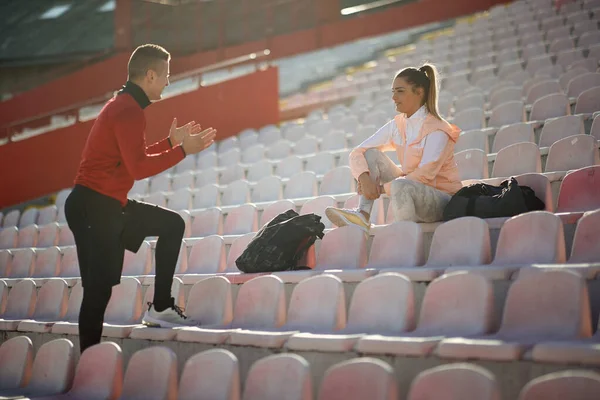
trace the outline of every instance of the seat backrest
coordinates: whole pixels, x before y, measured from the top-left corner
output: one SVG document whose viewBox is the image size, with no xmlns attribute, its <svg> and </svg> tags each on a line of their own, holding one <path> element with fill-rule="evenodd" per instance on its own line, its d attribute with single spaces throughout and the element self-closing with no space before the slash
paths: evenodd
<svg viewBox="0 0 600 400">
<path fill-rule="evenodd" d="M 332 207 L 336 206 L 337 202 L 333 196 L 320 196 L 310 200 L 303 204 L 299 213 L 301 215 L 312 213 L 321 216 L 321 221 L 325 226 L 325 228 L 331 228 L 332 224 L 326 216 L 325 211 L 327 207 Z"/>
<path fill-rule="evenodd" d="M 228 184 L 224 190 L 221 197 L 221 205 L 225 206 L 230 205 L 239 205 L 251 202 L 250 201 L 250 192 L 247 180 L 238 180 Z"/>
<path fill-rule="evenodd" d="M 590 113 L 593 113 L 600 110 L 600 85 L 586 90 L 579 95 L 576 102 L 574 114 Z"/>
<path fill-rule="evenodd" d="M 600 209 L 598 210 L 586 212 L 578 221 L 573 240 L 572 249 L 569 260 L 570 263 L 588 263 L 597 262 L 600 258 L 600 246 L 597 245 L 600 243 Z"/>
<path fill-rule="evenodd" d="M 573 271 L 553 269 L 526 276 L 522 276 L 511 284 L 506 299 L 501 327 L 498 334 L 509 339 L 523 337 L 543 337 L 547 340 L 562 340 L 584 338 L 590 337 L 592 332 L 588 291 L 585 279 Z"/>
<path fill-rule="evenodd" d="M 58 243 L 59 224 L 56 222 L 51 222 L 44 225 L 40 225 L 38 228 L 38 238 L 37 247 L 48 247 L 57 245 Z"/>
<path fill-rule="evenodd" d="M 226 267 L 227 271 L 235 272 L 239 271 L 235 263 L 236 260 L 242 253 L 246 248 L 251 240 L 255 237 L 256 233 L 252 232 L 236 238 L 231 245 L 227 256 Z"/>
<path fill-rule="evenodd" d="M 10 291 L 7 299 L 6 308 L 2 318 L 7 319 L 27 319 L 31 318 L 35 309 L 37 299 L 36 286 L 33 280 L 29 279 L 23 279 L 14 285 Z"/>
<path fill-rule="evenodd" d="M 195 354 L 186 361 L 179 384 L 178 396 L 178 400 L 240 400 L 240 384 L 239 363 L 237 357 L 229 351 L 224 349 L 211 349 Z"/>
<path fill-rule="evenodd" d="M 312 400 L 312 389 L 311 373 L 309 363 L 301 356 L 294 354 L 277 354 L 265 357 L 255 362 L 250 368 L 244 386 L 243 400 Z"/>
<path fill-rule="evenodd" d="M 510 101 L 499 105 L 492 110 L 492 114 L 488 122 L 488 127 L 499 127 L 503 125 L 507 125 L 521 122 L 525 122 L 525 109 L 523 101 Z"/>
<path fill-rule="evenodd" d="M 128 364 L 123 383 L 123 389 L 120 399 L 142 398 L 150 400 L 175 400 L 177 397 L 178 379 L 177 366 L 177 358 L 175 354 L 171 349 L 161 346 L 155 346 L 140 350 L 133 354 Z"/>
<path fill-rule="evenodd" d="M 379 229 L 372 242 L 369 258 L 368 268 L 409 267 L 423 265 L 424 261 L 423 238 L 421 226 L 415 222 L 407 221 L 400 221 L 386 225 Z"/>
<path fill-rule="evenodd" d="M 279 200 L 279 201 L 272 203 L 265 208 L 262 213 L 260 219 L 259 227 L 263 226 L 270 221 L 279 214 L 291 209 L 291 210 L 295 210 L 296 208 L 295 204 L 290 200 Z"/>
<path fill-rule="evenodd" d="M 24 247 L 36 247 L 37 242 L 38 230 L 37 225 L 30 225 L 19 229 L 19 233 L 17 237 L 17 247 L 23 248 Z"/>
<path fill-rule="evenodd" d="M 575 399 L 580 400 L 596 400 L 600 390 L 600 374 L 589 370 L 575 370 L 570 370 L 552 373 L 541 376 L 530 381 L 522 390 L 519 396 L 518 400 L 535 400 L 539 399 L 550 400 Z"/>
<path fill-rule="evenodd" d="M 267 176 L 258 181 L 254 187 L 252 191 L 251 200 L 254 202 L 261 202 L 276 201 L 282 199 L 282 190 L 281 179 L 276 176 Z"/>
<path fill-rule="evenodd" d="M 459 137 L 454 147 L 454 152 L 457 153 L 464 150 L 473 149 L 479 149 L 485 152 L 486 154 L 489 153 L 489 143 L 488 139 L 487 132 L 480 130 L 474 130 L 462 133 Z"/>
<path fill-rule="evenodd" d="M 317 257 L 316 269 L 322 270 L 329 269 L 351 269 L 364 268 L 367 262 L 367 239 L 365 233 L 360 229 L 354 226 L 344 226 L 331 231 L 324 236 Z"/>
<path fill-rule="evenodd" d="M 554 93 L 553 94 L 549 94 L 537 99 L 532 106 L 529 121 L 539 121 L 557 117 L 569 115 L 571 114 L 569 100 L 563 93 Z"/>
<path fill-rule="evenodd" d="M 572 68 L 568 70 L 559 77 L 559 83 L 563 91 L 567 91 L 568 87 L 569 84 L 571 80 L 578 76 L 584 75 L 588 73 L 587 69 L 586 69 L 582 67 L 575 67 L 577 68 Z"/>
<path fill-rule="evenodd" d="M 538 263 L 566 263 L 566 257 L 564 233 L 562 221 L 558 216 L 546 211 L 534 211 L 513 217 L 506 221 L 502 227 L 499 236 L 493 265 L 512 265 Z"/>
<path fill-rule="evenodd" d="M 303 171 L 303 161 L 298 155 L 292 155 L 287 157 L 281 161 L 277 164 L 275 173 L 279 176 L 283 178 L 287 178 L 292 176 L 297 173 Z"/>
<path fill-rule="evenodd" d="M 0 345 L 0 389 L 5 390 L 16 389 L 27 385 L 30 379 L 33 359 L 33 345 L 31 339 L 26 336 L 18 336 L 7 340 Z"/>
<path fill-rule="evenodd" d="M 566 137 L 585 133 L 584 124 L 582 119 L 580 116 L 570 115 L 546 120 L 542 129 L 540 136 L 539 147 L 549 147 L 557 141 Z"/>
<path fill-rule="evenodd" d="M 236 163 L 228 166 L 223 170 L 221 172 L 218 180 L 221 185 L 227 185 L 235 181 L 245 179 L 245 175 L 244 168 L 240 164 Z M 212 181 L 208 183 L 213 183 Z"/>
<path fill-rule="evenodd" d="M 19 229 L 15 226 L 11 226 L 9 227 L 5 227 L 0 230 L 0 249 L 9 249 L 17 247 L 18 233 Z"/>
<path fill-rule="evenodd" d="M 454 157 L 458 167 L 461 180 L 474 179 L 485 179 L 489 178 L 489 170 L 488 166 L 487 153 L 482 150 L 476 149 L 471 149 L 467 150 L 464 150 L 455 154 Z"/>
<path fill-rule="evenodd" d="M 20 210 L 12 210 L 4 215 L 3 223 L 2 224 L 3 228 L 12 227 L 16 227 L 18 226 L 18 222 L 20 218 L 20 214 L 21 214 Z"/>
<path fill-rule="evenodd" d="M 58 245 L 60 246 L 64 246 L 75 245 L 75 242 L 74 237 L 72 232 L 67 225 L 61 225 L 59 230 L 58 239 Z"/>
<path fill-rule="evenodd" d="M 216 273 L 225 271 L 226 266 L 226 257 L 225 244 L 222 236 L 212 235 L 203 238 L 193 244 L 188 259 L 188 267 L 186 273 L 191 274 L 191 273 L 206 274 Z"/>
<path fill-rule="evenodd" d="M 227 166 L 231 166 L 236 164 L 240 162 L 241 158 L 242 148 L 244 149 L 250 146 L 255 143 L 248 143 L 248 140 L 243 147 L 237 148 L 233 148 L 224 152 L 219 152 L 218 159 L 218 166 L 222 167 Z M 241 139 L 240 144 L 241 146 Z"/>
<path fill-rule="evenodd" d="M 10 265 L 8 277 L 13 278 L 27 278 L 32 276 L 34 272 L 36 255 L 36 251 L 31 248 L 24 248 L 22 249 L 16 249 L 12 250 L 13 256 Z"/>
<path fill-rule="evenodd" d="M 491 244 L 488 224 L 482 219 L 474 217 L 462 217 L 444 223 L 436 228 L 433 237 L 427 262 L 427 266 L 473 266 L 489 264 L 491 261 Z"/>
<path fill-rule="evenodd" d="M 600 86 L 600 73 L 590 72 L 575 77 L 569 81 L 567 88 L 567 95 L 570 97 L 578 97 L 582 93 L 590 88 L 596 87 Z"/>
<path fill-rule="evenodd" d="M 126 251 L 124 256 L 122 276 L 129 276 L 146 275 L 150 273 L 152 266 L 152 252 L 150 243 L 147 242 L 143 242 L 137 252 Z"/>
<path fill-rule="evenodd" d="M 72 387 L 69 393 L 72 397 L 95 399 L 117 399 L 121 393 L 123 382 L 123 359 L 121 347 L 113 342 L 103 342 L 87 349 L 82 353 L 78 362 Z"/>
<path fill-rule="evenodd" d="M 291 177 L 285 186 L 283 194 L 283 199 L 292 199 L 297 198 L 312 197 L 317 194 L 317 181 L 316 174 L 311 171 L 305 171 L 303 172 L 298 172 Z"/>
<path fill-rule="evenodd" d="M 278 328 L 286 322 L 286 307 L 285 290 L 283 282 L 279 277 L 269 275 L 257 277 L 243 284 L 239 290 L 237 296 L 234 310 L 232 328 L 252 329 L 259 330 Z"/>
<path fill-rule="evenodd" d="M 340 279 L 332 275 L 324 274 L 305 279 L 296 285 L 291 296 L 288 311 L 286 329 L 299 330 L 308 332 L 317 331 L 323 331 L 330 332 L 344 328 L 346 323 L 346 310 L 344 286 Z"/>
<path fill-rule="evenodd" d="M 189 185 L 188 187 L 180 188 L 175 191 L 167 196 L 167 203 L 169 208 L 173 210 L 186 210 L 190 209 L 192 202 L 192 193 L 190 190 Z"/>
<path fill-rule="evenodd" d="M 319 191 L 319 195 L 329 195 L 355 192 L 355 181 L 349 166 L 339 166 L 330 171 L 323 177 Z"/>
<path fill-rule="evenodd" d="M 214 276 L 197 281 L 192 287 L 188 296 L 186 311 L 190 317 L 207 325 L 221 325 L 230 324 L 233 316 L 231 286 L 230 282 L 224 276 Z"/>
<path fill-rule="evenodd" d="M 78 319 L 80 309 L 83 296 L 83 288 L 79 280 L 72 288 L 68 300 L 67 307 L 67 311 L 63 319 L 64 321 L 71 322 L 76 322 Z"/>
<path fill-rule="evenodd" d="M 314 137 L 307 136 L 297 141 L 293 149 L 294 154 L 299 155 L 304 155 L 316 153 L 318 152 L 318 140 Z"/>
<path fill-rule="evenodd" d="M 557 208 L 557 212 L 566 212 L 587 211 L 596 209 L 600 207 L 600 166 L 590 166 L 574 171 L 568 173 L 563 180 L 560 187 Z"/>
<path fill-rule="evenodd" d="M 538 147 L 535 143 L 525 142 L 521 142 L 505 147 L 498 152 L 493 166 L 492 177 L 508 177 L 520 174 L 533 172 L 542 173 L 540 151 Z"/>
<path fill-rule="evenodd" d="M 535 137 L 533 128 L 530 124 L 522 123 L 518 123 L 501 127 L 497 132 L 495 136 L 492 148 L 492 152 L 496 153 L 502 149 L 516 143 L 525 142 L 535 143 Z"/>
<path fill-rule="evenodd" d="M 315 174 L 324 175 L 335 167 L 335 158 L 333 154 L 328 152 L 321 152 L 307 159 L 305 170 L 308 171 L 314 172 Z"/>
<path fill-rule="evenodd" d="M 252 164 L 249 168 L 247 176 L 248 181 L 253 182 L 259 182 L 262 178 L 267 177 L 273 175 L 273 166 L 270 160 L 262 160 Z"/>
<path fill-rule="evenodd" d="M 245 234 L 251 232 L 256 232 L 258 229 L 258 223 L 257 210 L 255 204 L 243 204 L 231 210 L 226 217 L 223 227 L 223 235 L 234 235 Z"/>
<path fill-rule="evenodd" d="M 419 400 L 426 399 L 443 398 L 447 400 L 460 400 L 470 398 L 476 398 L 482 400 L 501 400 L 499 386 L 493 374 L 486 369 L 473 364 L 461 363 L 456 363 L 432 368 L 419 373 L 412 383 L 408 395 L 408 400 Z"/>
<path fill-rule="evenodd" d="M 527 92 L 526 103 L 529 104 L 533 104 L 536 100 L 549 94 L 557 93 L 561 93 L 562 91 L 558 80 L 551 79 L 547 79 L 535 83 Z"/>
<path fill-rule="evenodd" d="M 545 168 L 546 172 L 559 171 L 566 171 L 578 169 L 595 165 L 599 160 L 597 143 L 594 137 L 583 134 L 566 137 L 554 143 L 550 148 L 547 159 Z"/>
<path fill-rule="evenodd" d="M 290 140 L 283 139 L 276 141 L 269 145 L 266 150 L 266 154 L 267 158 L 275 160 L 279 160 L 283 159 L 287 157 L 291 154 L 292 150 L 293 144 Z"/>
<path fill-rule="evenodd" d="M 464 131 L 478 129 L 482 129 L 484 126 L 484 113 L 482 107 L 472 108 L 460 111 L 454 117 L 452 123 L 456 125 Z"/>
<path fill-rule="evenodd" d="M 242 157 L 242 162 L 248 164 L 256 162 L 264 158 L 265 151 L 266 149 L 264 144 L 255 144 L 243 150 Z"/>
<path fill-rule="evenodd" d="M 596 138 L 596 140 L 600 140 L 600 113 L 595 113 L 590 132 L 590 135 Z"/>
<path fill-rule="evenodd" d="M 80 277 L 80 272 L 78 264 L 78 258 L 76 248 L 75 246 L 70 246 L 61 248 L 62 256 L 60 268 L 60 277 Z"/>
<path fill-rule="evenodd" d="M 129 325 L 141 322 L 142 310 L 142 302 L 141 285 L 138 279 L 130 277 L 123 277 L 120 283 L 112 288 L 112 294 L 106 309 L 105 316 L 105 322 L 115 324 Z"/>
<path fill-rule="evenodd" d="M 32 207 L 27 209 L 21 214 L 19 221 L 19 228 L 23 228 L 27 226 L 36 224 L 38 215 L 39 212 L 37 208 Z"/>
<path fill-rule="evenodd" d="M 66 281 L 62 279 L 52 279 L 44 283 L 39 291 L 37 299 L 36 306 L 33 316 L 33 319 L 39 321 L 58 321 L 62 320 L 66 313 L 69 298 L 68 293 L 68 287 Z"/>
<path fill-rule="evenodd" d="M 417 329 L 420 335 L 427 336 L 443 335 L 448 336 L 460 336 L 479 335 L 488 333 L 493 329 L 494 315 L 494 292 L 492 284 L 489 280 L 480 274 L 464 272 L 454 272 L 454 273 L 442 275 L 429 284 L 426 290 L 421 307 L 419 321 Z"/>
<path fill-rule="evenodd" d="M 182 280 L 178 277 L 174 277 L 171 287 L 171 295 L 174 299 L 176 305 L 185 308 L 185 292 Z M 144 307 L 153 302 L 155 290 L 154 284 L 146 288 L 144 295 L 143 302 Z"/>
<path fill-rule="evenodd" d="M 223 223 L 224 219 L 220 208 L 216 207 L 212 207 L 198 212 L 193 212 L 193 217 L 191 231 L 192 236 L 197 237 L 205 237 L 211 235 L 221 235 L 223 232 Z"/>
<path fill-rule="evenodd" d="M 341 362 L 332 366 L 325 372 L 318 395 L 318 400 L 357 400 L 361 399 L 382 400 L 396 400 L 398 397 L 398 386 L 395 377 L 393 368 L 385 362 L 378 359 L 363 357 Z"/>
<path fill-rule="evenodd" d="M 412 330 L 415 325 L 415 302 L 412 282 L 403 275 L 396 273 L 383 273 L 369 278 L 359 283 L 354 292 L 350 303 L 346 330 L 358 333 L 385 334 L 393 335 Z"/>
<path fill-rule="evenodd" d="M 76 361 L 75 360 L 75 350 L 72 342 L 64 338 L 60 338 L 44 343 L 39 349 L 36 354 L 32 369 L 31 380 L 27 387 L 27 392 L 39 396 L 46 396 L 55 395 L 66 392 L 71 386 L 74 378 Z"/>
</svg>

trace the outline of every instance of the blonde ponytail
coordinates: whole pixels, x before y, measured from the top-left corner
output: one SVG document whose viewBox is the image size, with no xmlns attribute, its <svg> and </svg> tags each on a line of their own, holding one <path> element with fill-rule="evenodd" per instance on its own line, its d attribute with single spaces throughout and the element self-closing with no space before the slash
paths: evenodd
<svg viewBox="0 0 600 400">
<path fill-rule="evenodd" d="M 419 68 L 419 71 L 423 72 L 427 77 L 429 81 L 429 89 L 425 99 L 425 104 L 427 108 L 429 113 L 439 119 L 443 119 L 442 118 L 439 113 L 438 104 L 438 87 L 439 75 L 437 69 L 434 65 L 430 64 L 425 64 Z"/>
</svg>

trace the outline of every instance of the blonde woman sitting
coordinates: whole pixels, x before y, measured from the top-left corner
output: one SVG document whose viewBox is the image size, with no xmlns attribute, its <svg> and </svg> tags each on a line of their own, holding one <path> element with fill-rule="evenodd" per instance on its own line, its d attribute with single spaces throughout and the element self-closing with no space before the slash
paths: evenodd
<svg viewBox="0 0 600 400">
<path fill-rule="evenodd" d="M 437 101 L 438 76 L 435 66 L 426 64 L 419 68 L 405 68 L 394 77 L 392 88 L 392 98 L 399 114 L 351 152 L 349 162 L 353 175 L 358 182 L 359 208 L 354 210 L 329 207 L 325 213 L 334 225 L 341 226 L 353 224 L 366 231 L 370 229 L 370 216 L 374 202 L 383 193 L 390 195 L 391 207 L 395 221 L 433 222 L 441 220 L 444 208 L 453 194 L 462 187 L 457 166 L 454 157 L 454 145 L 460 133 L 459 128 L 447 122 L 439 115 Z M 392 150 L 396 151 L 400 165 L 397 165 L 383 153 Z"/>
</svg>

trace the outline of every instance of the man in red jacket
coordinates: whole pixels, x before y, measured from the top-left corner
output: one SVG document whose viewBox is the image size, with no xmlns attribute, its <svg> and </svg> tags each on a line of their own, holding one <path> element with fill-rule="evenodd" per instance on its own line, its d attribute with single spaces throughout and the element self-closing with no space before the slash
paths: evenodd
<svg viewBox="0 0 600 400">
<path fill-rule="evenodd" d="M 216 131 L 211 128 L 202 131 L 199 125 L 191 122 L 179 128 L 174 120 L 167 138 L 148 146 L 145 142 L 145 119 L 143 109 L 160 98 L 163 90 L 169 83 L 169 70 L 170 54 L 162 47 L 155 45 L 142 45 L 133 52 L 128 63 L 128 81 L 115 97 L 108 101 L 96 119 L 84 148 L 74 187 L 65 204 L 65 212 L 68 224 L 75 238 L 83 288 L 83 297 L 79 317 L 80 351 L 100 342 L 105 311 L 112 292 L 112 287 L 120 282 L 125 249 L 136 253 L 147 236 L 158 236 L 155 252 L 156 270 L 154 298 L 144 316 L 144 324 L 165 327 L 198 325 L 186 316 L 171 296 L 171 286 L 185 227 L 184 221 L 176 212 L 154 205 L 126 198 L 134 182 L 157 174 L 172 167 L 189 155 L 195 154 L 209 147 L 214 141 Z"/>
</svg>

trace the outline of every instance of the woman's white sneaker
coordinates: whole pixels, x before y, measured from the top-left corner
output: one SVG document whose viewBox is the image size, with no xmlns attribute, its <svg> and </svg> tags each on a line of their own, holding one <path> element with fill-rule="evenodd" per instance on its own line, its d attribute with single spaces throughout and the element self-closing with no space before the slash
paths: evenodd
<svg viewBox="0 0 600 400">
<path fill-rule="evenodd" d="M 326 207 L 325 213 L 328 219 L 335 225 L 339 227 L 350 225 L 354 225 L 358 227 L 365 232 L 369 233 L 370 227 L 370 223 L 360 211 L 355 209 L 345 209 L 333 207 Z"/>
</svg>

